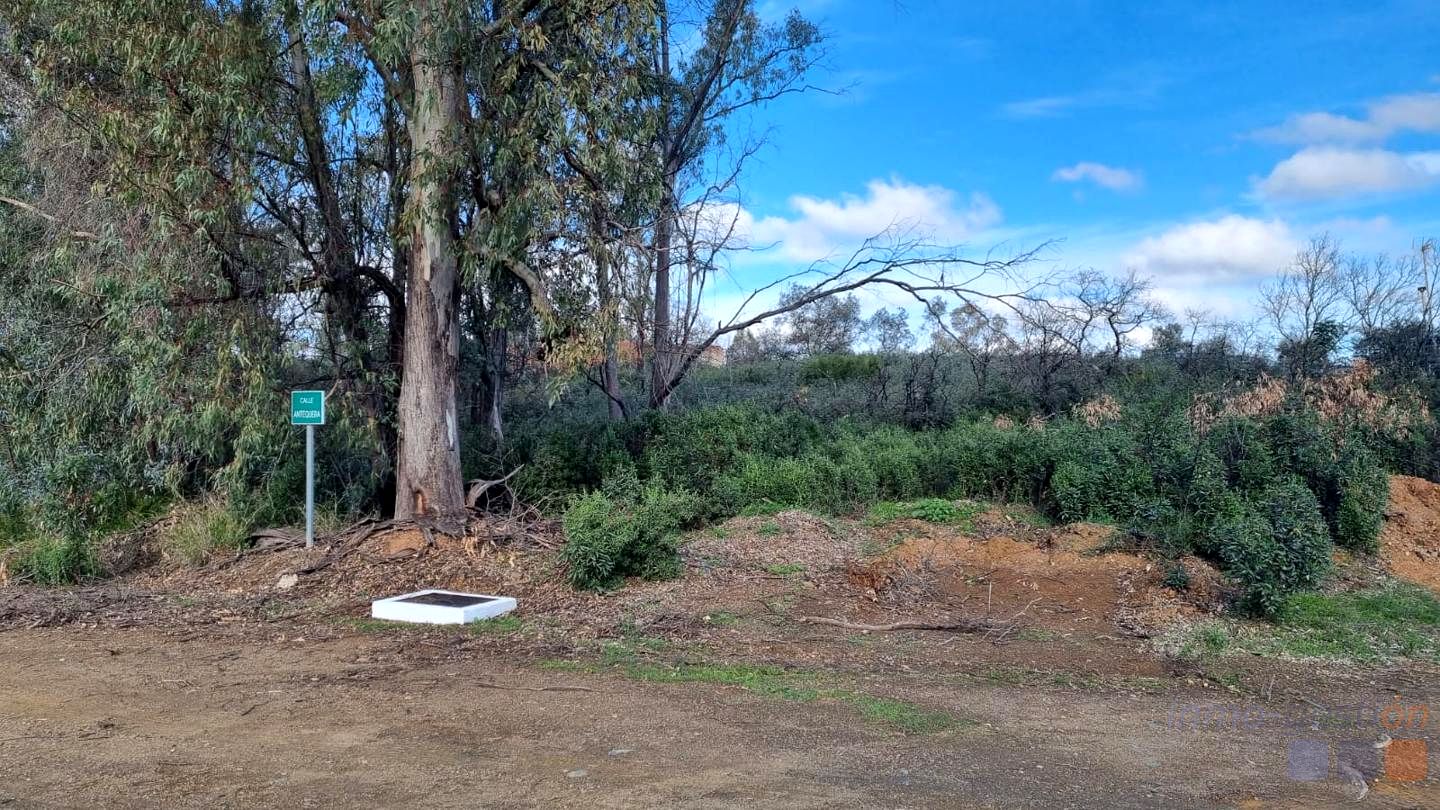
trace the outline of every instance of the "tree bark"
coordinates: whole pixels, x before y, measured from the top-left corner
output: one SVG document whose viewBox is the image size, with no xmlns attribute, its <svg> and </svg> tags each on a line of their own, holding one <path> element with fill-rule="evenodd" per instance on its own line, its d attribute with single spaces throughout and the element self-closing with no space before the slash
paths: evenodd
<svg viewBox="0 0 1440 810">
<path fill-rule="evenodd" d="M 655 229 L 654 258 L 654 311 L 653 315 L 650 406 L 662 410 L 667 407 L 672 387 L 672 367 L 675 350 L 671 330 L 671 253 L 674 181 L 668 165 L 665 174 L 660 213 Z"/>
<path fill-rule="evenodd" d="M 672 99 L 668 87 L 663 98 L 661 150 L 663 156 L 661 196 L 654 236 L 654 292 L 652 326 L 650 407 L 662 410 L 667 406 L 671 389 L 671 354 L 673 350 L 671 331 L 671 249 L 676 179 L 676 168 L 674 164 L 676 132 L 671 131 Z M 658 67 L 659 74 L 668 81 L 671 75 L 668 8 L 663 1 L 658 8 L 660 25 Z"/>
<path fill-rule="evenodd" d="M 603 357 L 601 369 L 601 387 L 607 399 L 609 418 L 613 421 L 623 421 L 626 416 L 619 383 L 618 344 L 618 329 L 619 315 L 616 305 L 617 294 L 612 285 L 611 272 L 611 258 L 605 230 L 605 212 L 598 202 L 592 208 L 592 228 L 595 245 L 596 278 L 601 310 L 605 313 L 606 327 L 603 339 Z"/>
<path fill-rule="evenodd" d="M 462 91 L 459 65 L 447 42 L 445 0 L 420 0 L 416 4 L 417 25 L 410 55 L 415 97 L 408 129 L 412 146 L 409 207 L 412 222 L 401 392 L 398 411 L 399 443 L 395 515 L 399 520 L 423 520 L 453 534 L 463 528 L 465 509 L 461 474 L 457 395 L 459 359 L 458 284 L 453 187 L 459 149 Z"/>
</svg>

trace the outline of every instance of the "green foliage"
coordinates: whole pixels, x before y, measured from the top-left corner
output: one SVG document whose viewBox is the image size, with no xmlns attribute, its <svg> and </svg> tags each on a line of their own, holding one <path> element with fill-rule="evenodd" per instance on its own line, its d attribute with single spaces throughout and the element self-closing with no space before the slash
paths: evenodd
<svg viewBox="0 0 1440 810">
<path fill-rule="evenodd" d="M 1316 586 L 1329 570 L 1332 542 L 1314 495 L 1300 481 L 1292 480 L 1268 487 L 1254 505 L 1235 501 L 1212 523 L 1211 540 L 1225 571 L 1245 585 L 1244 605 L 1258 613 L 1272 615 L 1291 593 Z"/>
<path fill-rule="evenodd" d="M 72 537 L 48 537 L 27 542 L 17 548 L 18 554 L 9 565 L 10 572 L 18 580 L 43 585 L 63 585 L 82 581 L 100 576 L 102 572 L 92 544 L 86 538 Z"/>
<path fill-rule="evenodd" d="M 1422 588 L 1393 582 L 1381 587 L 1357 591 L 1334 593 L 1309 592 L 1290 595 L 1277 605 L 1271 626 L 1239 625 L 1218 621 L 1202 624 L 1178 640 L 1180 655 L 1195 658 L 1219 654 L 1233 647 L 1252 654 L 1295 659 L 1320 659 L 1375 664 L 1406 658 L 1440 664 L 1440 600 Z"/>
<path fill-rule="evenodd" d="M 164 529 L 157 538 L 158 544 L 165 555 L 192 565 L 204 562 L 212 552 L 219 550 L 232 552 L 242 547 L 247 539 L 252 524 L 234 512 L 229 503 L 217 498 L 183 507 L 175 522 Z"/>
<path fill-rule="evenodd" d="M 1384 514 L 1389 494 L 1389 477 L 1385 470 L 1366 453 L 1356 450 L 1350 453 L 1343 463 L 1338 483 L 1339 495 L 1334 521 L 1334 532 L 1337 545 L 1357 551 L 1373 553 L 1378 550 L 1378 537 L 1383 526 Z"/>
<path fill-rule="evenodd" d="M 687 491 L 670 491 L 654 485 L 641 485 L 632 471 L 619 475 L 602 490 L 577 498 L 565 512 L 562 522 L 568 539 L 563 551 L 571 584 L 581 589 L 603 589 L 613 587 L 628 575 L 649 579 L 665 579 L 680 575 L 681 563 L 678 555 L 679 531 L 695 518 L 699 507 L 696 497 Z"/>
<path fill-rule="evenodd" d="M 825 354 L 811 357 L 803 361 L 800 372 L 800 380 L 805 383 L 814 383 L 823 381 L 838 382 L 864 379 L 875 376 L 881 365 L 880 358 L 874 355 L 837 354 Z"/>
<path fill-rule="evenodd" d="M 1177 562 L 1170 565 L 1167 569 L 1161 584 L 1174 591 L 1181 592 L 1188 590 L 1191 584 L 1191 578 L 1187 569 Z"/>
<path fill-rule="evenodd" d="M 911 519 L 940 524 L 967 525 L 982 510 L 978 504 L 970 502 L 955 502 L 940 498 L 926 498 L 915 501 L 907 502 L 884 501 L 874 504 L 867 517 L 867 523 L 880 524 L 903 518 Z"/>
<path fill-rule="evenodd" d="M 727 513 L 733 514 L 752 504 L 768 503 L 832 514 L 846 512 L 873 499 L 876 493 L 873 480 L 865 466 L 842 466 L 825 455 L 811 454 L 798 458 L 789 458 L 746 454 L 736 469 L 715 481 L 714 496 Z"/>
</svg>

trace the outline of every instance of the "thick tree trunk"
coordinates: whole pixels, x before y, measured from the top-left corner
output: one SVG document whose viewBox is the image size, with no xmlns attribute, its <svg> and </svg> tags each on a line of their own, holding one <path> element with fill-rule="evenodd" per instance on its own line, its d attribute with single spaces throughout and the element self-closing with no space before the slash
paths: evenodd
<svg viewBox="0 0 1440 810">
<path fill-rule="evenodd" d="M 443 0 L 422 0 L 416 3 L 417 24 L 411 58 L 415 98 L 409 128 L 412 147 L 410 209 L 412 225 L 403 360 L 403 374 L 398 412 L 399 448 L 395 517 L 426 520 L 445 531 L 457 532 L 465 525 L 457 408 L 459 353 L 458 298 L 459 294 L 454 217 L 453 182 L 459 143 L 460 106 L 463 102 L 459 66 L 445 42 L 449 39 L 443 29 L 447 16 Z"/>
</svg>

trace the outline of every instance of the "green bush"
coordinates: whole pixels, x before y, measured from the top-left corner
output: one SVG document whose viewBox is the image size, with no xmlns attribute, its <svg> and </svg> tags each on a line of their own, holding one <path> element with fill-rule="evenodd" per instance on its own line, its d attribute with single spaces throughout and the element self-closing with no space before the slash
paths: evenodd
<svg viewBox="0 0 1440 810">
<path fill-rule="evenodd" d="M 753 504 L 768 502 L 789 507 L 809 509 L 832 514 L 841 512 L 855 503 L 857 488 L 863 484 L 864 467 L 851 467 L 847 472 L 828 457 L 813 454 L 800 458 L 773 457 L 748 453 L 736 470 L 715 482 L 714 494 L 717 504 L 723 505 L 725 514 L 736 514 Z"/>
<path fill-rule="evenodd" d="M 622 576 L 620 572 L 625 549 L 636 540 L 638 533 L 635 515 L 622 509 L 603 493 L 596 492 L 576 499 L 566 511 L 562 520 L 568 543 L 563 547 L 563 557 L 568 566 L 568 578 L 573 587 L 585 589 L 602 589 L 610 586 Z"/>
<path fill-rule="evenodd" d="M 678 551 L 679 531 L 694 519 L 698 510 L 697 497 L 686 491 L 669 491 L 653 485 L 640 485 L 632 470 L 621 474 L 603 490 L 576 498 L 562 517 L 567 539 L 562 556 L 568 566 L 568 579 L 574 587 L 593 590 L 612 587 L 628 576 L 656 579 L 672 578 L 682 572 Z"/>
<path fill-rule="evenodd" d="M 27 541 L 17 546 L 15 558 L 8 565 L 10 573 L 18 580 L 41 585 L 65 585 L 99 577 L 102 572 L 92 543 L 83 537 L 71 536 Z"/>
<path fill-rule="evenodd" d="M 821 431 L 819 424 L 803 414 L 792 413 L 781 415 L 763 412 L 753 407 L 723 406 L 676 415 L 653 416 L 652 431 L 644 454 L 645 466 L 650 475 L 668 487 L 702 493 L 709 492 L 718 479 L 739 466 L 753 453 L 775 456 L 795 456 L 820 443 Z"/>
<path fill-rule="evenodd" d="M 167 556 L 192 565 L 202 563 L 214 550 L 234 551 L 244 546 L 252 523 L 236 513 L 229 504 L 216 498 L 204 502 L 182 506 L 175 522 L 164 529 L 157 539 L 162 552 Z"/>
<path fill-rule="evenodd" d="M 1092 520 L 1125 522 L 1152 497 L 1153 485 L 1150 469 L 1144 462 L 1141 447 L 1126 428 L 1116 425 L 1095 429 L 1079 423 L 1068 423 L 1049 432 L 1052 452 L 1056 460 L 1049 484 L 1055 516 L 1067 521 Z"/>
<path fill-rule="evenodd" d="M 805 360 L 800 371 L 800 380 L 805 383 L 824 381 L 836 382 L 863 379 L 874 376 L 879 370 L 881 363 L 880 358 L 874 355 L 830 354 L 812 357 Z"/>
<path fill-rule="evenodd" d="M 1085 520 L 1092 517 L 1102 517 L 1103 482 L 1099 469 L 1095 466 L 1066 459 L 1057 465 L 1051 479 L 1051 496 L 1056 505 L 1056 516 L 1063 521 L 1069 522 Z"/>
<path fill-rule="evenodd" d="M 1301 482 L 1294 480 L 1270 486 L 1253 505 L 1236 499 L 1212 523 L 1210 538 L 1225 571 L 1244 586 L 1243 605 L 1255 612 L 1267 615 L 1273 614 L 1290 594 L 1316 586 L 1329 570 L 1332 543 L 1315 497 Z"/>
<path fill-rule="evenodd" d="M 1338 483 L 1339 495 L 1334 521 L 1334 533 L 1337 546 L 1372 554 L 1378 550 L 1378 542 L 1389 494 L 1389 477 L 1386 471 L 1367 454 L 1360 451 L 1352 451 L 1342 465 L 1342 477 Z"/>
</svg>

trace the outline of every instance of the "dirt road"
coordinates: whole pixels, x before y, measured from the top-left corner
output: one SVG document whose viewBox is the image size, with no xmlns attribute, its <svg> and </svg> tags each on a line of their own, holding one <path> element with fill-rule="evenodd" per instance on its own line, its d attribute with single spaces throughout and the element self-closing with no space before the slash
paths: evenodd
<svg viewBox="0 0 1440 810">
<path fill-rule="evenodd" d="M 1130 688 L 1122 681 L 1102 688 L 953 680 L 940 673 L 910 674 L 884 663 L 847 675 L 866 691 L 949 712 L 962 723 L 939 733 L 908 734 L 867 722 L 839 700 L 784 701 L 723 683 L 642 683 L 613 672 L 555 671 L 497 639 L 477 646 L 433 634 L 317 633 L 282 624 L 264 633 L 180 635 L 152 630 L 67 627 L 0 631 L 0 807 L 784 807 L 1125 808 L 1160 807 L 1440 807 L 1440 784 L 1378 784 L 1360 806 L 1349 801 L 1357 791 L 1337 778 L 1307 783 L 1287 779 L 1287 732 L 1225 728 L 1175 729 L 1171 720 L 1182 707 L 1244 707 L 1255 699 L 1187 688 L 1183 680 L 1161 690 Z M 1385 701 L 1385 690 L 1364 680 L 1340 679 L 1315 703 Z M 1406 702 L 1440 697 L 1413 693 Z"/>
</svg>

